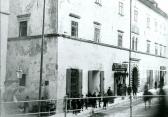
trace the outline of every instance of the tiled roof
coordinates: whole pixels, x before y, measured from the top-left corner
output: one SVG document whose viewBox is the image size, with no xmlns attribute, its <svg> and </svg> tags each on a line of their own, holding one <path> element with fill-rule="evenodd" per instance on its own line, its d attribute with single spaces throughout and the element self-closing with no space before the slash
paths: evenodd
<svg viewBox="0 0 168 117">
<path fill-rule="evenodd" d="M 153 10 L 159 14 L 166 18 L 168 18 L 168 15 L 158 7 L 153 4 L 153 3 L 158 4 L 153 0 L 153 2 L 152 2 L 148 0 L 138 0 L 142 3 L 145 4 L 145 5 Z"/>
</svg>

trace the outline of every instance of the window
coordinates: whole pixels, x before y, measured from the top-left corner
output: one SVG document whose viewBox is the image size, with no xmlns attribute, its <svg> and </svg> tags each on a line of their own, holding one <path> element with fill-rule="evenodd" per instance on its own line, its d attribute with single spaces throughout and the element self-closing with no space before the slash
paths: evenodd
<svg viewBox="0 0 168 117">
<path fill-rule="evenodd" d="M 25 36 L 27 36 L 27 21 L 20 21 L 19 24 L 19 35 L 20 37 Z"/>
<path fill-rule="evenodd" d="M 94 41 L 96 42 L 100 42 L 100 25 L 101 27 L 100 23 L 94 22 Z"/>
<path fill-rule="evenodd" d="M 137 22 L 138 20 L 138 10 L 136 8 L 134 11 L 134 21 Z"/>
<path fill-rule="evenodd" d="M 71 36 L 74 37 L 78 37 L 78 22 L 72 21 L 71 22 Z"/>
<path fill-rule="evenodd" d="M 118 46 L 121 47 L 122 47 L 123 39 L 123 32 L 122 31 L 118 31 Z"/>
<path fill-rule="evenodd" d="M 150 53 L 150 47 L 151 43 L 148 39 L 147 41 L 147 53 Z"/>
<path fill-rule="evenodd" d="M 132 50 L 137 51 L 138 39 L 138 38 L 133 37 L 132 40 Z"/>
<path fill-rule="evenodd" d="M 158 24 L 156 20 L 155 23 L 155 30 L 157 33 Z"/>
<path fill-rule="evenodd" d="M 162 45 L 160 43 L 160 56 L 162 56 Z"/>
<path fill-rule="evenodd" d="M 26 86 L 26 74 L 22 74 L 22 78 L 19 79 L 19 85 L 22 86 Z"/>
<path fill-rule="evenodd" d="M 166 46 L 164 46 L 164 56 L 166 56 Z"/>
<path fill-rule="evenodd" d="M 150 19 L 151 18 L 147 17 L 147 28 L 150 28 Z"/>
<path fill-rule="evenodd" d="M 159 44 L 155 43 L 155 55 L 158 55 L 158 45 Z"/>
<path fill-rule="evenodd" d="M 119 15 L 123 16 L 124 14 L 124 4 L 121 2 L 119 2 Z"/>
</svg>

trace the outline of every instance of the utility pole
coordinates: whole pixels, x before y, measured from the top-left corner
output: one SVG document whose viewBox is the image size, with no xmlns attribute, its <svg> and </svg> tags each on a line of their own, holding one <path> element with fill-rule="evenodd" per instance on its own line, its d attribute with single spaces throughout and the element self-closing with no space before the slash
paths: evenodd
<svg viewBox="0 0 168 117">
<path fill-rule="evenodd" d="M 130 0 L 130 42 L 129 55 L 129 86 L 131 89 L 132 92 L 131 81 L 131 48 L 132 42 L 131 44 L 132 40 L 132 0 Z M 130 117 L 132 117 L 132 93 L 130 93 Z"/>
<path fill-rule="evenodd" d="M 41 116 L 41 88 L 42 80 L 43 66 L 43 50 L 44 38 L 45 24 L 45 8 L 46 0 L 44 0 L 43 5 L 43 16 L 42 29 L 42 34 L 41 47 L 41 57 L 40 70 L 40 75 L 39 88 L 39 103 L 38 107 L 39 113 L 39 117 Z"/>
</svg>

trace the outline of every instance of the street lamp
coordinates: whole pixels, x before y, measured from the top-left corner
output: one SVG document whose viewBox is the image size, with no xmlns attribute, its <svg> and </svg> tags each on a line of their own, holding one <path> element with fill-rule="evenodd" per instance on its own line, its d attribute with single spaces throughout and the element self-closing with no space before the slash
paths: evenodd
<svg viewBox="0 0 168 117">
<path fill-rule="evenodd" d="M 16 72 L 17 78 L 22 78 L 23 71 L 20 66 Z"/>
</svg>

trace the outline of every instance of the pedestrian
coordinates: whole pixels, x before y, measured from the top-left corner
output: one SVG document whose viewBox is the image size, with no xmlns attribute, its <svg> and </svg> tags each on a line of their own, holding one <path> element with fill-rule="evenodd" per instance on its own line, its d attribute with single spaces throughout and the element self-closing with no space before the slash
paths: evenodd
<svg viewBox="0 0 168 117">
<path fill-rule="evenodd" d="M 99 104 L 99 108 L 101 108 L 101 93 L 100 91 L 97 97 L 99 97 L 98 100 Z"/>
<path fill-rule="evenodd" d="M 83 112 L 84 100 L 83 95 L 81 95 L 81 102 L 80 100 L 81 104 L 81 109 Z"/>
<path fill-rule="evenodd" d="M 24 103 L 24 113 L 28 113 L 29 111 L 29 101 L 28 103 L 29 99 L 29 95 L 28 97 L 27 95 Z"/>
<path fill-rule="evenodd" d="M 109 87 L 107 91 L 107 95 L 109 96 L 113 96 L 113 90 L 112 92 L 111 87 Z M 108 101 L 113 103 L 114 99 L 113 97 L 112 97 L 107 98 L 110 100 Z"/>
<path fill-rule="evenodd" d="M 94 92 L 93 95 L 94 99 L 93 97 L 93 107 L 96 108 L 97 108 L 96 97 L 96 92 Z"/>
<path fill-rule="evenodd" d="M 157 89 L 157 81 L 155 81 L 155 85 L 154 83 L 155 86 L 155 89 Z"/>
<path fill-rule="evenodd" d="M 137 93 L 137 88 L 134 84 L 133 86 L 133 95 L 136 95 Z"/>
<path fill-rule="evenodd" d="M 88 108 L 88 102 L 89 104 L 88 94 L 86 94 L 85 101 L 84 99 L 86 111 Z"/>
<path fill-rule="evenodd" d="M 106 93 L 105 92 L 103 99 L 103 109 L 106 109 L 107 107 L 108 97 L 107 99 L 108 94 Z"/>
<path fill-rule="evenodd" d="M 127 89 L 128 95 L 130 95 L 132 91 L 131 92 L 131 87 L 129 85 Z"/>
</svg>

